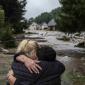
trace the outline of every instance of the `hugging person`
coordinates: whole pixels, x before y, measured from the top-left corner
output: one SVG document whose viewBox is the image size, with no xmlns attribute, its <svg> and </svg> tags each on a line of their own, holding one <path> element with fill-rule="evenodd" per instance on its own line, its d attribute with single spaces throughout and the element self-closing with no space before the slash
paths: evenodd
<svg viewBox="0 0 85 85">
<path fill-rule="evenodd" d="M 54 49 L 48 46 L 46 46 L 40 47 L 37 42 L 32 40 L 28 41 L 29 40 L 24 40 L 21 42 L 20 43 L 18 47 L 17 52 L 14 56 L 14 61 L 12 65 L 12 70 L 14 71 L 10 71 L 8 74 L 8 78 L 10 85 L 58 85 L 56 84 L 61 85 L 61 75 L 64 71 L 65 69 L 64 65 L 60 62 L 56 60 L 56 53 Z"/>
</svg>

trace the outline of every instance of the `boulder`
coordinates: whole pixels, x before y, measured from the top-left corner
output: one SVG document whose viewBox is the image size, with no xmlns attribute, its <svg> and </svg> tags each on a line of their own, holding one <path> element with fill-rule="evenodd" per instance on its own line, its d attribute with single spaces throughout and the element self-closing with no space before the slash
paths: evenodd
<svg viewBox="0 0 85 85">
<path fill-rule="evenodd" d="M 79 42 L 76 46 L 75 44 L 75 47 L 81 47 L 85 48 L 85 41 L 81 41 L 83 42 Z"/>
<path fill-rule="evenodd" d="M 0 52 L 7 53 L 8 53 L 10 52 L 6 49 L 2 48 L 0 48 Z"/>
<path fill-rule="evenodd" d="M 62 36 L 62 38 L 57 38 L 58 40 L 69 41 L 70 41 L 70 37 L 66 36 Z"/>
</svg>

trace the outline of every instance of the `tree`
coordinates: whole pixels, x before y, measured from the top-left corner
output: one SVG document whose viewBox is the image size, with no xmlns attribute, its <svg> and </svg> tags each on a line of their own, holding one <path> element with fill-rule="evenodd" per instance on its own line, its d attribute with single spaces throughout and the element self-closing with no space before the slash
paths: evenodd
<svg viewBox="0 0 85 85">
<path fill-rule="evenodd" d="M 85 0 L 60 0 L 61 6 L 61 12 L 59 16 L 58 22 L 59 28 L 61 31 L 68 32 L 72 33 L 78 31 L 76 32 L 84 31 L 85 29 Z"/>
<path fill-rule="evenodd" d="M 7 24 L 7 25 L 4 26 L 5 30 L 4 29 L 1 33 L 0 39 L 2 43 L 3 47 L 7 48 L 11 48 L 16 47 L 15 39 L 14 38 L 12 33 L 11 26 Z"/>
<path fill-rule="evenodd" d="M 4 19 L 5 19 L 4 15 L 4 11 L 0 5 L 0 29 L 3 27 L 4 23 Z"/>
<path fill-rule="evenodd" d="M 40 23 L 46 22 L 47 23 L 52 19 L 52 15 L 49 13 L 45 12 L 43 13 L 37 17 L 35 18 L 35 22 Z"/>
<path fill-rule="evenodd" d="M 16 28 L 17 24 L 18 23 L 25 18 L 23 17 L 25 10 L 26 0 L 0 0 L 0 6 L 1 4 L 5 12 L 5 22 L 7 22 L 8 23 L 9 21 L 10 25 L 11 23 L 15 30 L 18 28 Z M 15 27 L 15 25 L 16 25 L 16 26 Z"/>
<path fill-rule="evenodd" d="M 57 19 L 58 18 L 60 13 L 61 13 L 61 7 L 59 7 L 57 8 L 52 10 L 51 13 L 52 16 L 56 21 Z"/>
<path fill-rule="evenodd" d="M 3 46 L 7 48 L 10 47 L 15 47 L 15 41 L 13 35 L 12 37 L 12 33 L 11 26 L 7 24 L 7 26 L 4 21 L 5 17 L 5 14 L 3 9 L 2 8 L 1 6 L 0 8 L 0 41 L 1 41 Z M 9 43 L 10 43 L 10 44 L 9 45 Z"/>
<path fill-rule="evenodd" d="M 14 29 L 14 33 L 16 34 L 17 33 L 23 33 L 23 30 L 28 28 L 28 24 L 27 20 L 24 20 L 20 21 L 19 24 L 18 22 L 16 26 L 16 24 L 14 25 L 16 29 Z"/>
</svg>

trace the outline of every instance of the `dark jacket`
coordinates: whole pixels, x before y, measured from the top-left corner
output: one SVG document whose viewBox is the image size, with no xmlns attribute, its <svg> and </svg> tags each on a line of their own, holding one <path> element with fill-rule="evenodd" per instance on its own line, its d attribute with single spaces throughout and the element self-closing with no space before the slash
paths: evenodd
<svg viewBox="0 0 85 85">
<path fill-rule="evenodd" d="M 15 85 L 61 85 L 60 81 L 61 83 L 61 74 L 64 72 L 65 68 L 63 64 L 61 62 L 57 61 L 50 62 L 46 61 L 42 61 L 38 64 L 42 67 L 42 69 L 39 74 L 34 74 L 36 73 L 31 74 L 28 69 L 27 69 L 23 63 L 16 61 L 16 60 L 15 58 L 14 61 L 12 65 L 12 68 L 14 72 L 14 76 L 18 79 L 15 81 Z M 15 57 L 16 58 L 17 54 Z"/>
</svg>

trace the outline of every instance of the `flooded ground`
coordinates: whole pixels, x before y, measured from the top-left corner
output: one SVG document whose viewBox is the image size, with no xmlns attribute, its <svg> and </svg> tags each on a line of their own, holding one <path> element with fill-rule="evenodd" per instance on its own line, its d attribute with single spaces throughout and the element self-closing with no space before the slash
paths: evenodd
<svg viewBox="0 0 85 85">
<path fill-rule="evenodd" d="M 76 57 L 70 57 L 66 56 L 62 57 L 63 56 L 59 57 L 61 56 L 57 57 L 57 59 L 63 63 L 64 63 L 64 64 L 66 68 L 66 70 L 64 74 L 63 73 L 62 85 L 85 85 L 85 60 L 82 58 L 77 57 L 79 58 Z"/>
<path fill-rule="evenodd" d="M 46 31 L 48 32 L 44 31 L 36 31 L 37 34 L 34 35 L 30 35 L 30 38 L 34 37 L 32 38 L 36 39 L 36 37 L 41 40 L 37 40 L 40 41 L 39 44 L 44 44 L 52 46 L 55 50 L 57 54 L 56 59 L 57 59 L 63 63 L 65 65 L 66 69 L 66 70 L 62 77 L 62 85 L 85 85 L 85 49 L 83 48 L 78 48 L 73 46 L 77 43 L 70 42 L 66 42 L 58 40 L 55 38 L 61 36 L 61 34 L 64 35 L 64 33 L 58 32 L 50 32 Z M 12 57 L 8 55 L 0 54 L 0 85 L 5 85 L 5 83 L 6 77 L 5 79 L 6 74 L 10 67 L 10 65 L 12 61 Z M 44 43 L 42 39 L 46 40 L 44 41 Z M 40 38 L 37 37 L 42 37 Z"/>
<path fill-rule="evenodd" d="M 81 48 L 75 47 L 73 46 L 77 44 L 78 43 L 74 43 L 69 41 L 70 42 L 65 42 L 57 39 L 57 38 L 62 36 L 65 34 L 61 32 L 50 32 L 46 31 L 48 32 L 42 31 L 43 32 L 39 31 L 41 32 L 38 31 L 39 35 L 40 36 L 46 39 L 48 41 L 44 44 L 48 43 L 47 44 L 54 48 L 57 54 L 56 59 L 57 59 L 63 63 L 65 65 L 66 69 L 65 73 L 63 75 L 62 81 L 62 85 L 85 85 L 85 48 Z"/>
</svg>

